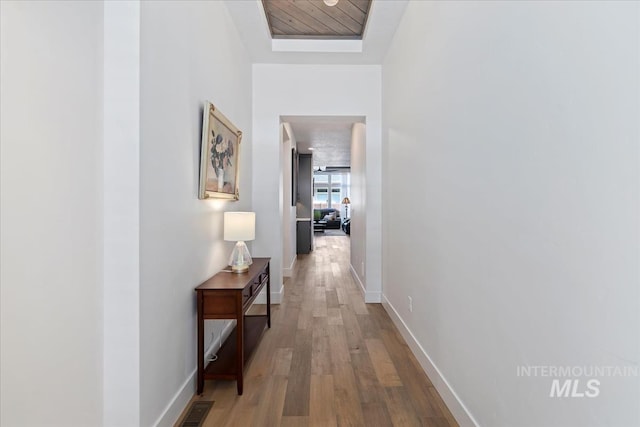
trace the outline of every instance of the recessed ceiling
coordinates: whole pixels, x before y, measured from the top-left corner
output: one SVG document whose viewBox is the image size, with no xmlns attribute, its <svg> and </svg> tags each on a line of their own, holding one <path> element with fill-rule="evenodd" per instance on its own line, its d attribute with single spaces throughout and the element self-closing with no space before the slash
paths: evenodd
<svg viewBox="0 0 640 427">
<path fill-rule="evenodd" d="M 392 39 L 404 13 L 408 0 L 378 0 L 372 1 L 367 18 L 367 22 L 362 40 L 340 40 L 272 39 L 265 14 L 263 2 L 259 0 L 224 0 L 242 41 L 248 52 L 250 61 L 254 63 L 293 64 L 381 64 Z M 340 43 L 352 45 L 358 43 L 362 44 L 359 49 L 350 50 L 346 48 L 321 50 L 316 45 L 308 46 L 304 49 L 278 49 L 277 42 L 332 43 Z"/>
<path fill-rule="evenodd" d="M 329 6 L 322 0 L 262 0 L 264 10 L 272 38 L 343 39 L 362 39 L 363 37 L 369 11 L 371 4 L 371 0 L 340 0 L 333 6 Z"/>
<path fill-rule="evenodd" d="M 313 167 L 349 167 L 351 163 L 351 137 L 353 124 L 359 122 L 364 123 L 364 117 L 356 116 L 323 117 L 311 116 L 282 116 L 282 121 L 289 124 L 296 140 L 298 152 L 303 153 L 313 153 Z"/>
</svg>

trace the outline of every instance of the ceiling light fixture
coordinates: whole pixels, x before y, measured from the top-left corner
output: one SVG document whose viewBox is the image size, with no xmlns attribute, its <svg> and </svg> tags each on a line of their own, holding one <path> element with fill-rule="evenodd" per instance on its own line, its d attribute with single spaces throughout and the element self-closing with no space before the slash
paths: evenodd
<svg viewBox="0 0 640 427">
<path fill-rule="evenodd" d="M 329 6 L 335 6 L 338 2 L 340 0 L 323 0 L 326 5 Z"/>
</svg>

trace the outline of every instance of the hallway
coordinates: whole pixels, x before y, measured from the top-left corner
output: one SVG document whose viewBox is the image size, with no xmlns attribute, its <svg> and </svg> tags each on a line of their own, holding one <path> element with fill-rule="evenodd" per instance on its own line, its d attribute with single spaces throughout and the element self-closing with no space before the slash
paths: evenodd
<svg viewBox="0 0 640 427">
<path fill-rule="evenodd" d="M 235 381 L 207 381 L 202 400 L 215 401 L 203 426 L 329 426 L 336 425 L 371 426 L 457 426 L 455 421 L 380 304 L 364 304 L 362 295 L 349 270 L 349 238 L 345 236 L 328 236 L 316 234 L 316 249 L 309 255 L 299 255 L 293 276 L 285 285 L 285 297 L 282 304 L 272 306 L 272 328 L 266 331 L 256 352 L 246 366 L 244 396 L 237 396 Z"/>
</svg>

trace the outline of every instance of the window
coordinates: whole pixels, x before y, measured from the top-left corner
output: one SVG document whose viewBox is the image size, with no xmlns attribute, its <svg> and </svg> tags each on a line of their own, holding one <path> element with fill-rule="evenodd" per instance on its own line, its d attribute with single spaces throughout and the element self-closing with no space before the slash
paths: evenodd
<svg viewBox="0 0 640 427">
<path fill-rule="evenodd" d="M 321 209 L 329 207 L 328 200 L 328 188 L 315 188 L 313 201 L 313 205 L 314 209 Z"/>
<path fill-rule="evenodd" d="M 336 173 L 316 172 L 314 175 L 314 209 L 331 208 L 339 210 L 343 214 L 343 206 L 341 203 L 342 199 L 349 196 L 350 176 L 349 172 L 341 173 Z"/>
<path fill-rule="evenodd" d="M 331 191 L 331 203 L 332 207 L 337 208 L 340 206 L 342 198 L 341 197 L 341 188 L 339 187 L 336 188 L 332 186 Z M 333 185 L 333 180 L 332 183 Z"/>
</svg>

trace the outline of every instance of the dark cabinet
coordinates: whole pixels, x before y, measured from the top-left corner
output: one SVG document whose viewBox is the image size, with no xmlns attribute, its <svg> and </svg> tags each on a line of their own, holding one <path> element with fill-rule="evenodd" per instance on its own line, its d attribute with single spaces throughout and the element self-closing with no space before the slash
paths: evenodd
<svg viewBox="0 0 640 427">
<path fill-rule="evenodd" d="M 298 254 L 307 254 L 311 252 L 312 246 L 313 232 L 312 227 L 312 223 L 311 219 L 306 219 L 300 220 L 300 218 L 297 222 L 297 246 L 296 244 Z"/>
</svg>

